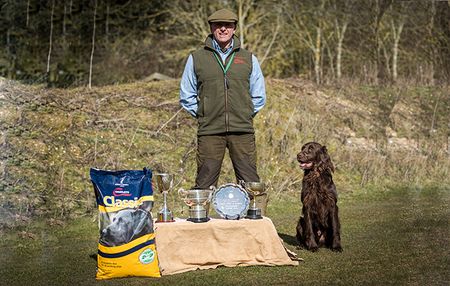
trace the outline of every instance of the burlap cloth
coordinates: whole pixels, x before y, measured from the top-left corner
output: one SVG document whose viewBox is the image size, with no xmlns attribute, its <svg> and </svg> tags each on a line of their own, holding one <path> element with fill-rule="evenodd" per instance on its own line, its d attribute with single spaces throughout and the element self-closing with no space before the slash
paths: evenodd
<svg viewBox="0 0 450 286">
<path fill-rule="evenodd" d="M 208 269 L 220 266 L 235 267 L 233 266 L 263 265 L 271 266 L 278 265 L 298 265 L 298 261 L 293 260 L 288 256 L 293 254 L 284 247 L 271 220 L 265 217 L 263 219 L 255 220 L 244 219 L 236 220 L 212 219 L 206 223 L 195 223 L 178 219 L 172 223 L 155 223 L 156 246 L 162 275 L 169 275 L 199 269 Z M 297 258 L 294 253 L 293 259 L 302 260 Z"/>
</svg>

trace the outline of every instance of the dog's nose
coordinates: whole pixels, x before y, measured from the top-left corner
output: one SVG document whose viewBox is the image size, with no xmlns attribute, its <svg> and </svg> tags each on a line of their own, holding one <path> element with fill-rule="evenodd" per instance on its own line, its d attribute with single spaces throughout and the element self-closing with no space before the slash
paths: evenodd
<svg viewBox="0 0 450 286">
<path fill-rule="evenodd" d="M 102 235 L 105 236 L 110 235 L 110 229 L 108 228 L 102 230 Z"/>
</svg>

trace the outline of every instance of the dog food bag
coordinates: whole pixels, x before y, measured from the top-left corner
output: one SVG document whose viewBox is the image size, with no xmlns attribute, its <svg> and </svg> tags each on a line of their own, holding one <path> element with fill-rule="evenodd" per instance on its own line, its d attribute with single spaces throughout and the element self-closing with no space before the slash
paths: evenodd
<svg viewBox="0 0 450 286">
<path fill-rule="evenodd" d="M 96 277 L 99 280 L 119 277 L 136 276 L 160 277 L 160 273 L 155 245 L 155 237 L 151 212 L 153 206 L 152 173 L 150 169 L 136 170 L 110 171 L 91 169 L 90 176 L 94 187 L 99 213 L 99 225 L 100 235 L 97 259 L 98 263 Z"/>
</svg>

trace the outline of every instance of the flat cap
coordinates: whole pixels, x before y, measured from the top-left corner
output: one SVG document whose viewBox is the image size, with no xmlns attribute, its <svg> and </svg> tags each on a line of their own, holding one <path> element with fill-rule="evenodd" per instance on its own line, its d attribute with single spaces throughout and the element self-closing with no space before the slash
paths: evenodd
<svg viewBox="0 0 450 286">
<path fill-rule="evenodd" d="M 238 18 L 236 14 L 231 11 L 227 9 L 222 9 L 215 12 L 208 17 L 208 23 L 219 22 L 232 22 L 236 23 L 238 22 Z"/>
</svg>

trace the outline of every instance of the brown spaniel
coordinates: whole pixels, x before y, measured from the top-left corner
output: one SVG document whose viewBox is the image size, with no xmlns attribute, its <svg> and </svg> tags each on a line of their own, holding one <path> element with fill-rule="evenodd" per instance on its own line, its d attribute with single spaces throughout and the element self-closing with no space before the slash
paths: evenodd
<svg viewBox="0 0 450 286">
<path fill-rule="evenodd" d="M 297 154 L 297 160 L 300 164 L 300 168 L 304 170 L 304 176 L 302 182 L 301 200 L 303 205 L 302 214 L 297 225 L 297 232 L 296 236 L 300 246 L 309 250 L 315 251 L 320 247 L 324 246 L 334 251 L 342 251 L 340 235 L 340 223 L 338 215 L 337 196 L 336 188 L 332 179 L 332 174 L 334 171 L 334 167 L 326 148 L 318 143 L 314 142 L 309 142 L 302 147 L 301 152 Z"/>
</svg>

